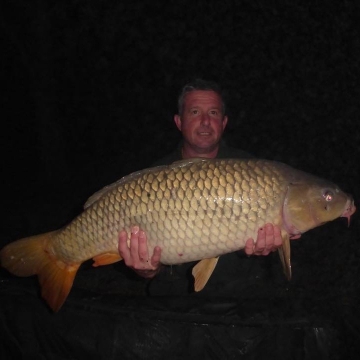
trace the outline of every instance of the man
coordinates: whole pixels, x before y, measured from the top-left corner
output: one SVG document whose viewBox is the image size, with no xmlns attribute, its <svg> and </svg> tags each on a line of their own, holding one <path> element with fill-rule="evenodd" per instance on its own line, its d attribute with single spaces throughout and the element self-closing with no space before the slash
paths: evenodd
<svg viewBox="0 0 360 360">
<path fill-rule="evenodd" d="M 177 160 L 197 157 L 210 158 L 248 158 L 252 156 L 240 150 L 228 148 L 221 139 L 228 121 L 224 100 L 220 88 L 214 83 L 197 80 L 185 86 L 179 98 L 178 105 L 179 114 L 174 116 L 175 124 L 183 136 L 183 141 L 177 150 L 154 165 L 169 164 Z M 127 243 L 127 233 L 123 230 L 119 236 L 119 252 L 127 266 L 134 270 L 137 274 L 145 278 L 152 278 L 161 270 L 161 249 L 156 247 L 150 257 L 148 252 L 146 234 L 136 226 L 131 230 L 130 244 Z M 258 235 L 256 243 L 253 239 L 248 239 L 244 250 L 247 255 L 267 255 L 281 246 L 282 242 L 279 228 L 270 224 L 266 224 L 258 230 Z M 171 278 L 174 270 L 170 268 L 168 277 Z"/>
</svg>

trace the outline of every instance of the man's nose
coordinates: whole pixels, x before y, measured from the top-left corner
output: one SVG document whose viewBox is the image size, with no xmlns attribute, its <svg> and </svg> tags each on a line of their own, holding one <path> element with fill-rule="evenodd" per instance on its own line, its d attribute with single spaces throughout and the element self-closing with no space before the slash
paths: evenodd
<svg viewBox="0 0 360 360">
<path fill-rule="evenodd" d="M 204 125 L 208 125 L 210 122 L 210 118 L 209 114 L 202 114 L 201 121 L 202 124 Z"/>
</svg>

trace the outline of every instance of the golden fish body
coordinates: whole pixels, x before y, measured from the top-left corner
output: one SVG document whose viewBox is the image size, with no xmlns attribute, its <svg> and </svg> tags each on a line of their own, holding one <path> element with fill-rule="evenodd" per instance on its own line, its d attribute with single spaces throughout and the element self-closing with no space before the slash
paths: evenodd
<svg viewBox="0 0 360 360">
<path fill-rule="evenodd" d="M 119 230 L 125 229 L 129 232 L 130 227 L 136 224 L 146 232 L 150 254 L 155 246 L 160 246 L 162 250 L 161 260 L 163 264 L 176 264 L 216 256 L 244 248 L 246 239 L 255 236 L 258 228 L 269 222 L 278 225 L 282 225 L 282 207 L 286 195 L 288 183 L 284 167 L 274 163 L 263 161 L 215 160 L 208 161 L 196 160 L 177 163 L 171 166 L 155 168 L 130 175 L 104 189 L 95 195 L 96 201 L 86 206 L 86 210 L 69 225 L 56 234 L 51 247 L 54 254 L 67 262 L 83 261 L 93 257 L 102 252 L 117 252 Z"/>
<path fill-rule="evenodd" d="M 93 257 L 102 252 L 117 252 L 119 230 L 128 229 L 135 224 L 146 231 L 150 253 L 155 246 L 160 246 L 162 250 L 161 260 L 163 264 L 177 264 L 216 256 L 243 248 L 248 237 L 256 238 L 257 229 L 267 223 L 278 225 L 287 230 L 291 227 L 291 219 L 287 219 L 288 223 L 284 223 L 284 205 L 293 207 L 297 199 L 289 198 L 293 187 L 297 189 L 301 183 L 300 204 L 305 199 L 309 188 L 319 190 L 319 199 L 312 195 L 314 202 L 322 201 L 329 207 L 329 202 L 324 198 L 325 193 L 333 192 L 338 198 L 332 200 L 333 209 L 324 211 L 322 222 L 332 220 L 342 215 L 346 206 L 352 205 L 352 200 L 334 185 L 301 172 L 279 163 L 261 160 L 196 160 L 176 163 L 169 166 L 150 169 L 129 176 L 95 194 L 96 201 L 91 200 L 85 211 L 68 226 L 58 233 L 52 247 L 55 254 L 66 261 L 83 261 Z M 294 235 L 302 233 L 319 224 L 315 221 L 308 221 L 301 229 L 293 229 Z"/>
<path fill-rule="evenodd" d="M 29 248 L 31 241 L 36 242 L 38 237 L 20 240 L 3 248 L 0 257 L 3 266 L 18 276 L 28 276 L 36 273 L 38 252 L 46 253 L 48 266 L 53 269 L 53 264 L 74 276 L 80 264 L 93 257 L 97 266 L 121 259 L 118 254 L 118 235 L 123 228 L 129 232 L 131 226 L 137 225 L 147 233 L 149 254 L 158 245 L 161 249 L 161 263 L 166 264 L 176 264 L 215 257 L 244 248 L 247 238 L 256 238 L 258 229 L 268 223 L 281 226 L 284 244 L 288 243 L 289 237 L 297 236 L 310 229 L 341 216 L 350 217 L 355 210 L 352 198 L 344 193 L 335 185 L 280 163 L 265 160 L 205 159 L 195 159 L 177 162 L 171 165 L 147 169 L 128 176 L 94 194 L 85 205 L 85 210 L 66 227 L 45 235 L 41 249 Z M 55 311 L 61 306 L 71 288 L 72 279 L 64 299 L 53 298 L 54 287 L 43 273 L 38 275 L 43 288 L 53 286 L 42 293 Z M 290 257 L 288 247 L 283 254 L 283 262 L 290 273 Z M 202 288 L 211 274 L 211 270 L 198 289 Z M 209 271 L 198 267 L 200 273 Z M 56 268 L 61 278 L 62 273 Z"/>
</svg>

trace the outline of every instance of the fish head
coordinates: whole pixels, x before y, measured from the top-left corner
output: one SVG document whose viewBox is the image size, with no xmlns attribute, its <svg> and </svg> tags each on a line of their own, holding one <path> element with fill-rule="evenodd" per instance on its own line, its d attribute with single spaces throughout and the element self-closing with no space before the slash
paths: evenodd
<svg viewBox="0 0 360 360">
<path fill-rule="evenodd" d="M 352 197 L 344 192 L 336 185 L 317 178 L 306 178 L 304 181 L 296 182 L 289 184 L 283 207 L 283 219 L 286 230 L 292 235 L 298 235 L 340 217 L 346 217 L 349 224 L 351 215 L 355 212 L 356 208 Z"/>
</svg>

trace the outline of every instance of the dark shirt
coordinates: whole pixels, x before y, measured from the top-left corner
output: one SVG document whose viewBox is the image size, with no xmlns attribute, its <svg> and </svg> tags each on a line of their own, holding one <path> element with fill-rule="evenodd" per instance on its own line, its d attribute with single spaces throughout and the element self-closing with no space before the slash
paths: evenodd
<svg viewBox="0 0 360 360">
<path fill-rule="evenodd" d="M 221 159 L 230 158 L 253 158 L 254 156 L 240 149 L 230 147 L 222 140 L 220 144 L 218 153 L 216 157 Z M 182 143 L 180 143 L 178 147 L 171 153 L 157 161 L 152 166 L 166 165 L 170 164 L 174 162 L 182 159 Z"/>
<path fill-rule="evenodd" d="M 198 262 L 192 262 L 179 265 L 167 266 L 163 266 L 158 275 L 153 278 L 149 283 L 148 288 L 148 293 L 153 296 L 162 295 L 176 295 L 181 296 L 191 294 L 195 296 L 235 296 L 238 292 L 242 294 L 251 287 L 251 291 L 254 295 L 254 288 L 258 287 L 258 282 L 262 277 L 264 265 L 264 256 L 260 257 L 256 256 L 249 257 L 242 251 L 226 254 L 221 256 L 215 269 L 211 277 L 203 290 L 198 293 L 194 293 L 193 286 L 194 280 L 191 273 L 192 267 Z M 222 141 L 219 148 L 217 158 L 253 158 L 253 156 L 239 149 L 233 148 L 228 146 Z M 182 144 L 180 144 L 176 150 L 153 164 L 155 166 L 170 164 L 175 161 L 181 160 L 181 150 Z"/>
</svg>

